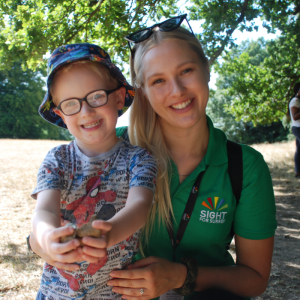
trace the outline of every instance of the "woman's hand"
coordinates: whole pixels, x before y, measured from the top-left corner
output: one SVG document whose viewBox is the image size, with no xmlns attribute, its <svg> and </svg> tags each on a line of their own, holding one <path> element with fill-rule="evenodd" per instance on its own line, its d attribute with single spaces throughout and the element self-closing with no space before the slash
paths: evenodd
<svg viewBox="0 0 300 300">
<path fill-rule="evenodd" d="M 113 286 L 113 291 L 122 295 L 122 299 L 136 299 L 137 297 L 140 299 L 151 299 L 159 296 L 174 288 L 180 288 L 185 282 L 187 271 L 186 267 L 182 264 L 171 262 L 165 259 L 156 257 L 147 257 L 149 258 L 142 259 L 127 267 L 130 270 L 114 270 L 110 275 L 113 279 L 108 282 L 108 286 Z M 141 296 L 140 289 L 143 289 L 144 293 Z"/>
</svg>

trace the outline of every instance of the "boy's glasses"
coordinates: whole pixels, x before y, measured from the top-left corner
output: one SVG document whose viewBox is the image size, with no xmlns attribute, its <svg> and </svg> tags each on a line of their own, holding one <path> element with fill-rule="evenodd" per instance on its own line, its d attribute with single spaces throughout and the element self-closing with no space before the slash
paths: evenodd
<svg viewBox="0 0 300 300">
<path fill-rule="evenodd" d="M 114 89 L 106 91 L 107 90 L 97 90 L 90 93 L 84 98 L 80 99 L 76 98 L 67 99 L 61 102 L 55 109 L 60 110 L 64 115 L 68 116 L 76 114 L 81 110 L 83 100 L 84 101 L 86 101 L 89 106 L 93 108 L 100 107 L 104 105 L 108 102 L 108 95 L 119 89 L 120 87 Z"/>
<path fill-rule="evenodd" d="M 139 43 L 147 39 L 153 34 L 153 30 L 156 26 L 159 30 L 165 32 L 174 30 L 178 28 L 184 20 L 186 20 L 190 29 L 192 34 L 194 35 L 194 33 L 187 19 L 187 14 L 177 16 L 160 23 L 155 24 L 150 27 L 143 29 L 142 29 L 127 36 L 125 38 L 128 42 L 129 47 L 132 52 L 132 50 L 130 44 L 130 42 L 135 43 Z"/>
</svg>

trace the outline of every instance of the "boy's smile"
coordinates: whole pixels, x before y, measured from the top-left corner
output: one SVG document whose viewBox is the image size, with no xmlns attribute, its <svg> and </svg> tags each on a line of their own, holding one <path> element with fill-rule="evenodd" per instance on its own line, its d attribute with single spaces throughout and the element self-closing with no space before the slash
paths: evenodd
<svg viewBox="0 0 300 300">
<path fill-rule="evenodd" d="M 94 108 L 88 105 L 86 101 L 81 102 L 81 110 L 76 114 L 69 116 L 64 115 L 60 110 L 54 110 L 63 119 L 69 130 L 74 135 L 77 144 L 83 153 L 90 157 L 99 155 L 108 151 L 115 145 L 118 140 L 116 136 L 115 129 L 118 117 L 118 110 L 122 109 L 124 105 L 125 95 L 125 88 L 122 87 L 108 95 L 108 100 L 106 104 L 102 106 Z M 105 74 L 100 75 L 99 72 L 90 67 L 89 63 L 74 66 L 70 71 L 60 72 L 54 76 L 53 85 L 53 97 L 56 105 L 59 105 L 63 100 L 73 98 L 83 98 L 93 91 L 101 89 L 106 90 L 110 90 L 116 87 L 113 82 L 105 78 Z M 103 73 L 107 71 L 103 68 Z"/>
</svg>

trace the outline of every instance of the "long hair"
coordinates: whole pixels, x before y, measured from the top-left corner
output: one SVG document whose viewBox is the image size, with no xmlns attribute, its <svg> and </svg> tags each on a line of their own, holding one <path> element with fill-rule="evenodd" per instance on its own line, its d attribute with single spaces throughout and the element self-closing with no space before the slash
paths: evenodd
<svg viewBox="0 0 300 300">
<path fill-rule="evenodd" d="M 131 107 L 129 131 L 129 137 L 132 144 L 137 145 L 146 149 L 154 155 L 158 166 L 158 175 L 155 196 L 155 202 L 151 210 L 144 228 L 143 232 L 146 244 L 154 222 L 156 213 L 158 213 L 159 225 L 167 223 L 171 226 L 171 214 L 173 217 L 173 212 L 169 186 L 170 182 L 171 161 L 170 154 L 164 139 L 159 117 L 150 104 L 143 92 L 143 59 L 146 53 L 152 48 L 160 44 L 166 40 L 177 40 L 180 42 L 186 42 L 189 46 L 199 57 L 204 66 L 208 66 L 208 61 L 204 54 L 201 44 L 194 35 L 184 28 L 180 27 L 175 30 L 167 32 L 156 31 L 146 40 L 135 45 L 133 49 L 134 59 L 131 54 L 130 64 L 131 80 L 132 85 L 136 88 L 135 98 Z"/>
</svg>

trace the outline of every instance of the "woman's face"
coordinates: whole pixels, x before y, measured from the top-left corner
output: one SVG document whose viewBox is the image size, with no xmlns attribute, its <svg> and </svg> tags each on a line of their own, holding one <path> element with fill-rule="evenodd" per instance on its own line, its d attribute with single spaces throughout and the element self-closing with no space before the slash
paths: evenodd
<svg viewBox="0 0 300 300">
<path fill-rule="evenodd" d="M 208 85 L 209 77 L 209 70 L 205 68 L 198 56 L 190 47 L 187 43 L 176 40 L 166 40 L 148 51 L 145 55 L 142 62 L 143 66 L 143 91 L 146 97 L 155 111 L 160 116 L 162 127 L 189 128 L 206 121 L 205 111 L 209 95 L 209 89 Z"/>
</svg>

